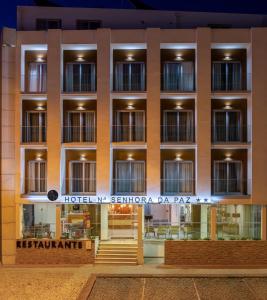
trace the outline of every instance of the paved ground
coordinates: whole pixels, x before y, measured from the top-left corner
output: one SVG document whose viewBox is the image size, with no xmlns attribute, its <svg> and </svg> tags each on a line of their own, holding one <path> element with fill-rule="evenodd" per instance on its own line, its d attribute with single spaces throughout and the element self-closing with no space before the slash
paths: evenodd
<svg viewBox="0 0 267 300">
<path fill-rule="evenodd" d="M 95 300 L 104 300 L 151 299 L 155 300 L 160 299 L 166 300 L 171 299 L 188 299 L 192 300 L 197 299 L 209 299 L 213 300 L 228 299 L 238 300 L 255 299 L 267 299 L 267 269 L 254 270 L 250 269 L 231 270 L 201 269 L 170 269 L 162 268 L 157 264 L 149 263 L 143 266 L 117 266 L 91 265 L 71 267 L 58 267 L 54 266 L 46 267 L 0 267 L 0 299 L 3 300 L 44 300 L 64 300 L 75 300 L 92 274 L 107 274 L 103 277 L 97 277 L 96 282 L 89 298 Z M 242 276 L 239 278 L 197 278 L 199 275 L 203 276 Z M 177 276 L 189 276 L 189 278 L 177 278 Z M 248 276 L 258 276 L 254 278 L 248 278 Z M 106 278 L 109 276 L 114 276 L 111 278 Z M 169 276 L 169 278 L 164 278 L 164 276 Z"/>
</svg>

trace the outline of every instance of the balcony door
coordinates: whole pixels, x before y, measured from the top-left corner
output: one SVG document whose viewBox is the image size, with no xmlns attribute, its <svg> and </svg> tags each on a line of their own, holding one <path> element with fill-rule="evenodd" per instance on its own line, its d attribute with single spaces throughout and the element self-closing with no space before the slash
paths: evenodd
<svg viewBox="0 0 267 300">
<path fill-rule="evenodd" d="M 190 61 L 186 61 L 188 62 L 164 62 L 163 65 L 163 73 L 162 86 L 162 90 L 167 91 L 193 91 L 194 89 L 194 62 Z"/>
<path fill-rule="evenodd" d="M 181 194 L 185 195 L 188 194 L 192 195 L 194 192 L 194 172 L 193 161 L 170 161 L 166 160 L 163 164 L 163 193 L 166 195 L 176 195 Z"/>
<path fill-rule="evenodd" d="M 241 62 L 235 61 L 227 62 L 220 61 L 216 62 L 212 62 L 212 90 L 216 90 L 220 91 L 227 90 L 242 90 L 242 67 Z"/>
<path fill-rule="evenodd" d="M 64 142 L 95 142 L 95 112 L 93 111 L 68 111 L 67 114 L 67 119 L 65 124 L 66 124 L 64 132 Z"/>
<path fill-rule="evenodd" d="M 47 174 L 46 167 L 46 161 L 33 160 L 28 162 L 28 178 L 25 180 L 28 182 L 27 187 L 27 193 L 32 194 L 36 194 L 45 193 L 46 191 L 46 177 L 47 179 L 46 172 Z"/>
<path fill-rule="evenodd" d="M 127 195 L 128 194 L 145 194 L 145 161 L 115 161 L 115 185 L 114 183 L 115 190 L 115 194 Z"/>
<path fill-rule="evenodd" d="M 163 115 L 163 142 L 193 142 L 194 140 L 194 129 L 193 125 L 194 121 L 194 115 L 192 110 L 164 110 Z"/>
<path fill-rule="evenodd" d="M 22 142 L 27 143 L 36 143 L 45 142 L 46 140 L 46 112 L 42 111 L 26 111 L 25 114 L 25 118 L 23 124 L 24 122 L 22 133 Z"/>
<path fill-rule="evenodd" d="M 80 194 L 78 193 L 87 194 L 95 194 L 96 192 L 96 162 L 94 161 L 71 161 L 70 163 L 70 167 L 69 188 L 70 194 Z"/>
<path fill-rule="evenodd" d="M 44 93 L 46 92 L 47 78 L 47 65 L 46 63 L 36 62 L 30 62 L 28 68 L 28 76 L 27 80 L 28 80 L 27 92 L 38 93 Z"/>
<path fill-rule="evenodd" d="M 120 142 L 141 141 L 145 141 L 145 111 L 135 110 L 133 111 L 116 111 L 115 114 L 115 118 L 114 133 L 113 137 L 115 142 Z"/>
<path fill-rule="evenodd" d="M 242 115 L 241 111 L 237 110 L 214 110 L 213 115 L 213 141 L 216 142 L 241 142 L 242 140 Z"/>
<path fill-rule="evenodd" d="M 145 91 L 145 86 L 146 82 L 145 77 L 145 63 L 143 62 L 116 62 L 115 65 L 115 70 L 114 87 L 115 91 Z"/>
<path fill-rule="evenodd" d="M 66 64 L 65 75 L 65 92 L 95 92 L 96 88 L 96 80 L 95 63 L 85 63 L 71 62 L 73 63 L 68 63 Z"/>
<path fill-rule="evenodd" d="M 242 186 L 242 161 L 215 161 L 214 164 L 214 180 L 213 184 L 214 190 L 214 194 L 242 194 L 243 191 Z"/>
</svg>

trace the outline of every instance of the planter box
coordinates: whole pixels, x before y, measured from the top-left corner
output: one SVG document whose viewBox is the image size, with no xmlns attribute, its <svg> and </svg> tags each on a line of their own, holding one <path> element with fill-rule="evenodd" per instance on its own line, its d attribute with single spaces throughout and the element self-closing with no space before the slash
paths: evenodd
<svg viewBox="0 0 267 300">
<path fill-rule="evenodd" d="M 256 267 L 267 268 L 267 241 L 202 241 L 204 240 L 196 241 L 172 241 L 167 240 L 165 243 L 165 264 L 168 265 L 184 266 L 205 267 Z"/>
</svg>

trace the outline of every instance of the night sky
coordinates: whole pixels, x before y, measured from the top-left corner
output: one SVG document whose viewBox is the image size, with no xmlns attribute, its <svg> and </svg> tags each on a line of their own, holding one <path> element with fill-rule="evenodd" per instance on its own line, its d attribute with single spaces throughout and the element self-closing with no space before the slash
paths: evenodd
<svg viewBox="0 0 267 300">
<path fill-rule="evenodd" d="M 213 0 L 186 0 L 182 1 L 172 0 L 144 0 L 143 2 L 157 9 L 171 10 L 206 11 L 231 12 L 244 13 L 250 13 L 267 14 L 267 0 L 223 0 L 219 1 Z M 128 0 L 53 0 L 53 2 L 64 6 L 96 7 L 115 8 L 134 8 Z M 0 27 L 4 26 L 9 27 L 16 27 L 16 5 L 34 5 L 34 0 L 8 0 L 6 1 L 1 1 L 0 18 Z"/>
</svg>

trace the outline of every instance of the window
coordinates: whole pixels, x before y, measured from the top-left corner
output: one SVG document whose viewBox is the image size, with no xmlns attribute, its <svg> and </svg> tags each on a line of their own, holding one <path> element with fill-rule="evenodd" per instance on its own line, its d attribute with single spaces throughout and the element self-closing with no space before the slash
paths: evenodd
<svg viewBox="0 0 267 300">
<path fill-rule="evenodd" d="M 26 111 L 25 113 L 25 117 L 23 121 L 23 123 L 22 142 L 27 143 L 38 143 L 45 142 L 46 140 L 46 112 L 32 111 Z"/>
<path fill-rule="evenodd" d="M 93 111 L 85 111 L 81 112 L 75 111 L 68 111 L 66 116 L 64 132 L 64 139 L 63 137 L 64 142 L 95 142 L 95 112 Z"/>
<path fill-rule="evenodd" d="M 242 90 L 242 67 L 240 62 L 223 62 L 219 61 L 221 62 L 213 62 L 212 65 L 212 90 L 219 90 L 217 91 L 224 90 Z"/>
<path fill-rule="evenodd" d="M 116 111 L 115 114 L 115 118 L 114 133 L 113 137 L 114 141 L 118 142 L 137 141 L 145 141 L 145 112 L 143 111 Z"/>
<path fill-rule="evenodd" d="M 33 160 L 28 162 L 28 187 L 27 192 L 30 194 L 36 194 L 45 193 L 46 191 L 46 161 Z"/>
<path fill-rule="evenodd" d="M 36 22 L 36 30 L 40 30 L 57 29 L 61 29 L 62 25 L 61 24 L 61 20 L 59 19 L 37 19 Z"/>
<path fill-rule="evenodd" d="M 71 161 L 70 164 L 70 174 L 69 189 L 71 194 L 80 193 L 82 193 L 95 194 L 96 190 L 96 163 L 92 161 L 88 161 L 84 162 L 80 161 Z"/>
<path fill-rule="evenodd" d="M 31 62 L 28 67 L 28 74 L 27 81 L 28 79 L 26 91 L 32 93 L 45 93 L 47 88 L 47 63 Z"/>
<path fill-rule="evenodd" d="M 114 184 L 115 188 L 115 194 L 145 194 L 145 161 L 116 161 L 115 166 L 115 180 Z"/>
<path fill-rule="evenodd" d="M 163 195 L 176 195 L 181 194 L 185 195 L 187 194 L 191 195 L 194 193 L 193 166 L 193 161 L 169 161 L 165 160 L 163 164 Z"/>
<path fill-rule="evenodd" d="M 213 141 L 216 142 L 241 142 L 242 140 L 242 126 L 241 111 L 231 110 L 216 110 L 213 112 L 214 122 L 213 120 L 214 125 L 213 130 Z"/>
<path fill-rule="evenodd" d="M 215 161 L 214 164 L 214 194 L 242 194 L 243 192 L 242 179 L 242 161 Z"/>
<path fill-rule="evenodd" d="M 194 140 L 194 131 L 193 122 L 194 124 L 193 115 L 193 111 L 191 110 L 184 110 L 180 111 L 174 110 L 164 110 L 163 115 L 163 142 L 193 142 Z"/>
<path fill-rule="evenodd" d="M 76 26 L 77 30 L 81 30 L 96 29 L 101 27 L 101 21 L 99 20 L 77 20 Z"/>
<path fill-rule="evenodd" d="M 132 63 L 126 62 L 116 62 L 115 65 L 115 78 L 114 87 L 115 91 L 145 91 L 145 84 L 146 86 L 145 77 L 145 63 L 141 62 L 136 62 Z"/>
<path fill-rule="evenodd" d="M 75 62 L 71 63 L 67 63 L 66 65 L 65 74 L 65 92 L 95 92 L 96 88 L 96 78 L 95 63 L 82 63 Z"/>
<path fill-rule="evenodd" d="M 185 61 L 187 62 L 163 62 L 163 67 L 162 90 L 167 91 L 193 91 L 194 89 L 194 63 L 190 61 Z"/>
</svg>

